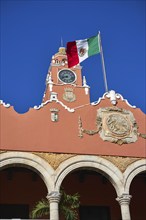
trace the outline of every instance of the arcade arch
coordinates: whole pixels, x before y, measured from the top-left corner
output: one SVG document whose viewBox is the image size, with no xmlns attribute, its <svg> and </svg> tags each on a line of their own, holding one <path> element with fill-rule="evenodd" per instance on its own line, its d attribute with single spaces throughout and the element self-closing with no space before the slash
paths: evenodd
<svg viewBox="0 0 146 220">
<path fill-rule="evenodd" d="M 83 169 L 89 169 L 101 174 L 107 178 L 113 186 L 116 192 L 117 196 L 117 201 L 119 202 L 121 209 L 122 220 L 131 220 L 130 216 L 129 205 L 131 196 L 129 195 L 130 187 L 134 178 L 141 173 L 146 172 L 146 159 L 141 159 L 133 163 L 128 166 L 124 173 L 123 173 L 111 162 L 99 156 L 85 155 L 80 155 L 74 156 L 66 160 L 60 164 L 56 170 L 53 169 L 49 163 L 42 158 L 32 153 L 24 152 L 5 152 L 0 155 L 1 164 L 0 165 L 0 169 L 4 169 L 12 166 L 16 166 L 25 167 L 38 173 L 41 178 L 45 184 L 47 189 L 48 193 L 47 197 L 50 203 L 50 220 L 59 220 L 58 206 L 60 195 L 59 193 L 61 185 L 65 178 L 71 173 L 78 170 Z"/>
<path fill-rule="evenodd" d="M 2 153 L 0 157 L 1 161 L 0 169 L 3 169 L 11 166 L 16 165 L 22 166 L 33 170 L 36 172 L 37 172 L 44 182 L 47 188 L 48 192 L 48 193 L 52 191 L 54 187 L 53 184 L 53 177 L 54 171 L 52 167 L 44 160 L 40 157 L 34 154 L 26 152 L 5 152 L 7 153 Z"/>
<path fill-rule="evenodd" d="M 146 172 L 146 159 L 142 159 L 140 160 L 139 160 L 135 162 L 134 162 L 128 166 L 123 175 L 124 181 L 124 192 L 128 194 L 129 194 L 130 187 L 131 183 L 134 178 L 134 177 L 143 172 Z"/>
<path fill-rule="evenodd" d="M 65 161 L 61 164 L 60 165 L 55 172 L 55 190 L 58 191 L 59 191 L 61 184 L 64 179 L 69 173 L 74 171 L 78 169 L 85 168 L 90 168 L 96 171 L 101 173 L 106 176 L 114 187 L 118 196 L 122 194 L 123 192 L 123 176 L 120 170 L 113 164 L 105 159 L 101 157 L 95 156 L 82 155 L 80 156 L 76 156 L 69 159 Z"/>
</svg>

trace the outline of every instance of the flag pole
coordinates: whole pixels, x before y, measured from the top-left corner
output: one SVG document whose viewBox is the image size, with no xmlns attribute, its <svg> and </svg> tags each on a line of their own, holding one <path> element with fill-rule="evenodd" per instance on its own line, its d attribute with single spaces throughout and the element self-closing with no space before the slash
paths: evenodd
<svg viewBox="0 0 146 220">
<path fill-rule="evenodd" d="M 100 52 L 101 57 L 102 67 L 103 75 L 104 79 L 105 91 L 108 92 L 108 88 L 107 81 L 106 73 L 104 61 L 103 51 L 102 48 L 101 37 L 100 30 L 99 32 L 98 35 L 99 33 L 99 38 Z"/>
</svg>

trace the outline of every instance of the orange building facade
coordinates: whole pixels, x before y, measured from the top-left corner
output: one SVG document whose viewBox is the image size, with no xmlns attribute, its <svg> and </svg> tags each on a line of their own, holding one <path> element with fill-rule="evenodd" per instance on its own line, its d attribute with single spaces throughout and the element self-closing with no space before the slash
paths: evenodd
<svg viewBox="0 0 146 220">
<path fill-rule="evenodd" d="M 18 114 L 10 105 L 1 101 L 1 134 L 0 159 L 1 163 L 0 180 L 1 185 L 0 192 L 0 196 L 1 218 L 19 218 L 24 219 L 29 218 L 29 213 L 36 202 L 42 198 L 47 197 L 50 203 L 50 220 L 63 220 L 63 217 L 59 216 L 60 187 L 63 186 L 67 193 L 74 193 L 78 192 L 80 196 L 80 207 L 78 211 L 78 219 L 83 220 L 146 220 L 145 208 L 146 204 L 146 139 L 145 114 L 139 109 L 134 106 L 131 106 L 127 100 L 113 90 L 107 92 L 100 98 L 96 102 L 90 103 L 90 89 L 84 76 L 82 76 L 82 68 L 79 64 L 73 68 L 68 68 L 65 48 L 61 47 L 58 52 L 52 58 L 49 70 L 46 79 L 46 89 L 40 106 L 35 106 L 26 113 L 22 114 Z"/>
</svg>

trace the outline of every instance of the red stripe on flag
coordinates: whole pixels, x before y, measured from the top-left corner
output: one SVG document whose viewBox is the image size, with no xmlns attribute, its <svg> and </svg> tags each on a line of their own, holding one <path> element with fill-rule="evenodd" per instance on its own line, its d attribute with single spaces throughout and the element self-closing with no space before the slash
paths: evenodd
<svg viewBox="0 0 146 220">
<path fill-rule="evenodd" d="M 66 50 L 68 61 L 68 66 L 69 68 L 74 66 L 78 64 L 79 62 L 78 54 L 77 50 L 76 43 L 75 41 L 71 42 L 68 42 L 67 45 L 67 50 Z"/>
</svg>

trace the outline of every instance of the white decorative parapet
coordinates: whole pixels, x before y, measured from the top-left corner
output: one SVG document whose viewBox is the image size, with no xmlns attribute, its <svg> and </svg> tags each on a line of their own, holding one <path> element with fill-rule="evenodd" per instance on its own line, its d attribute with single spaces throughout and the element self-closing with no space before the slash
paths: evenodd
<svg viewBox="0 0 146 220">
<path fill-rule="evenodd" d="M 53 92 L 51 92 L 51 94 L 50 99 L 43 103 L 40 103 L 42 104 L 38 106 L 34 106 L 34 109 L 37 110 L 41 109 L 43 107 L 47 104 L 54 101 L 57 103 L 61 104 L 64 108 L 70 112 L 74 112 L 75 110 L 72 108 L 70 108 L 62 103 L 62 102 L 58 100 L 57 95 L 57 93 Z"/>
<path fill-rule="evenodd" d="M 136 108 L 136 106 L 132 106 L 128 101 L 127 99 L 124 99 L 122 95 L 118 93 L 117 94 L 114 90 L 110 90 L 109 92 L 104 93 L 102 97 L 101 97 L 96 101 L 91 103 L 91 105 L 98 105 L 101 101 L 102 100 L 106 98 L 109 98 L 112 104 L 115 105 L 117 104 L 117 99 L 121 99 L 121 100 L 126 102 L 126 104 L 132 108 Z"/>
<path fill-rule="evenodd" d="M 116 105 L 117 104 L 117 100 L 120 99 L 125 102 L 126 102 L 126 104 L 132 108 L 136 108 L 136 106 L 132 106 L 128 101 L 127 99 L 124 99 L 122 95 L 118 93 L 117 93 L 113 90 L 112 89 L 111 91 L 104 93 L 102 97 L 101 97 L 96 101 L 91 103 L 91 105 L 96 106 L 94 105 L 98 105 L 101 101 L 101 100 L 105 100 L 106 98 L 110 99 L 110 100 L 112 104 L 112 105 Z M 70 112 L 75 112 L 75 108 L 76 109 L 83 107 L 87 105 L 90 105 L 88 104 L 87 104 L 73 108 L 70 108 L 67 106 L 62 102 L 58 100 L 57 93 L 53 92 L 51 92 L 50 99 L 38 106 L 34 106 L 34 109 L 38 110 L 45 106 L 48 103 L 55 101 L 57 103 L 61 104 L 64 108 Z"/>
<path fill-rule="evenodd" d="M 10 104 L 8 102 L 7 105 L 4 101 L 3 103 L 3 100 L 0 100 L 0 105 L 2 105 L 7 108 L 11 107 L 10 106 Z"/>
<path fill-rule="evenodd" d="M 70 108 L 65 105 L 60 101 L 58 99 L 57 103 L 61 104 L 64 108 L 70 112 L 73 112 L 71 113 L 75 112 L 75 109 L 71 108 Z"/>
<path fill-rule="evenodd" d="M 115 105 L 117 104 L 117 99 L 119 99 L 120 98 L 118 94 L 116 94 L 114 90 L 109 91 L 106 95 L 107 98 L 109 98 L 112 104 Z"/>
</svg>

